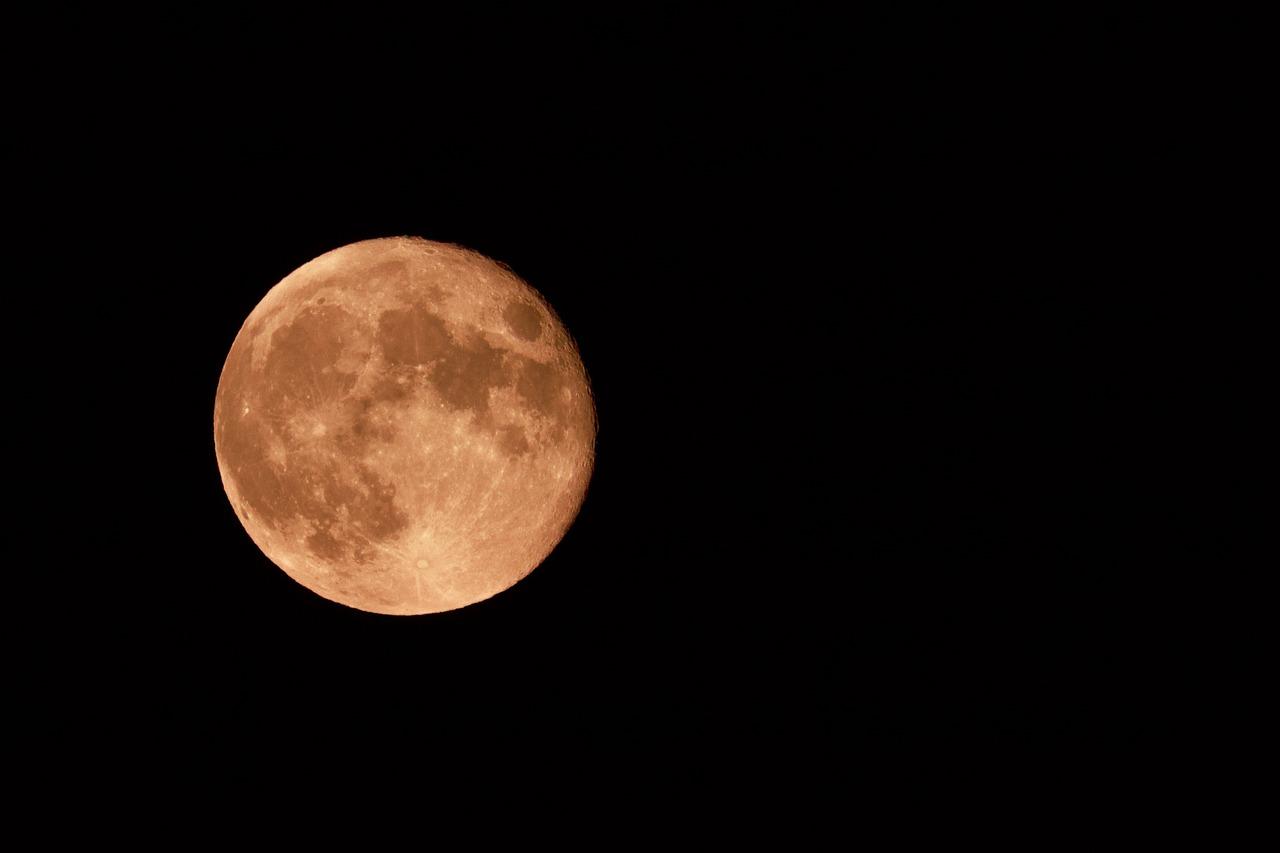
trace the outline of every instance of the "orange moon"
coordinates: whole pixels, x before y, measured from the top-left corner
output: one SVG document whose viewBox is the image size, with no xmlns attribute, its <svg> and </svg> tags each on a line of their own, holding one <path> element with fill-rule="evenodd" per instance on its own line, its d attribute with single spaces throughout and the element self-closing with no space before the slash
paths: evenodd
<svg viewBox="0 0 1280 853">
<path fill-rule="evenodd" d="M 329 600 L 374 613 L 412 615 L 452 610 L 489 598 L 521 580 L 547 557 L 578 514 L 592 472 L 597 419 L 586 373 L 573 340 L 542 296 L 502 265 L 461 247 L 411 237 L 363 241 L 333 250 L 300 267 L 269 291 L 248 317 L 229 351 L 217 388 L 214 416 L 215 451 L 226 495 L 249 536 L 273 562 L 299 583 Z"/>
</svg>

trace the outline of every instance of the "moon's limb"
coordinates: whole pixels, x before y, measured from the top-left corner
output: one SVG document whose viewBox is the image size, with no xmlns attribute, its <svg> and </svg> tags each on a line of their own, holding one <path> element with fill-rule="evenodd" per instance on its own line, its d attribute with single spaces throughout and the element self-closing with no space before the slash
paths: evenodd
<svg viewBox="0 0 1280 853">
<path fill-rule="evenodd" d="M 588 381 L 575 345 L 554 313 L 536 292 L 503 266 L 463 248 L 413 238 L 389 238 L 352 244 L 327 253 L 296 270 L 272 289 L 245 321 L 226 360 L 215 401 L 215 448 L 226 493 L 248 533 L 269 558 L 301 584 L 331 600 L 374 613 L 417 614 L 460 608 L 507 589 L 535 568 L 560 540 L 578 511 L 592 471 L 596 422 Z"/>
</svg>

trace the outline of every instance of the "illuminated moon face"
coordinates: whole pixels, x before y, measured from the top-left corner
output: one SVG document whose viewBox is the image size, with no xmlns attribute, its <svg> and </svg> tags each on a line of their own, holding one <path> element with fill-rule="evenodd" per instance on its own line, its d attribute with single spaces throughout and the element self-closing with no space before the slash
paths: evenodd
<svg viewBox="0 0 1280 853">
<path fill-rule="evenodd" d="M 536 292 L 500 264 L 458 246 L 394 237 L 347 245 L 307 263 L 270 290 L 244 323 L 227 357 L 217 391 L 214 419 L 216 453 L 226 494 L 249 535 L 268 557 L 298 582 L 328 599 L 363 610 L 387 614 L 420 614 L 460 608 L 506 590 L 534 569 L 552 550 L 578 513 L 592 470 L 596 420 L 585 372 L 573 342 L 553 312 Z"/>
</svg>

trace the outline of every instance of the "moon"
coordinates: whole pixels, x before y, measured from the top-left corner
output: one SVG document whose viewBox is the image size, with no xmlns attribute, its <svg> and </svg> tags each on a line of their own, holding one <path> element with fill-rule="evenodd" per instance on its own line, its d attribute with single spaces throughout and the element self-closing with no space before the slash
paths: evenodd
<svg viewBox="0 0 1280 853">
<path fill-rule="evenodd" d="M 270 290 L 247 318 L 230 349 L 218 384 L 214 409 L 215 452 L 226 494 L 245 530 L 271 561 L 303 586 L 334 602 L 377 614 L 414 615 L 452 610 L 489 598 L 523 579 L 549 555 L 579 513 L 593 468 L 597 420 L 587 375 L 573 340 L 547 302 L 508 268 L 464 247 L 401 236 L 338 247 L 298 268 Z"/>
</svg>

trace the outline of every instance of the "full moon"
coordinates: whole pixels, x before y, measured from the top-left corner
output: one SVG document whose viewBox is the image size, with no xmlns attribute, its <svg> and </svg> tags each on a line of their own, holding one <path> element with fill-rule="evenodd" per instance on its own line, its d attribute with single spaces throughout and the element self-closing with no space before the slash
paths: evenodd
<svg viewBox="0 0 1280 853">
<path fill-rule="evenodd" d="M 578 514 L 592 471 L 597 420 L 586 373 L 571 336 L 541 296 L 503 265 L 461 247 L 411 237 L 363 241 L 335 249 L 300 267 L 269 291 L 247 318 L 232 345 L 220 377 L 214 408 L 215 451 L 226 494 L 244 528 L 269 559 L 303 586 L 332 601 L 374 613 L 412 615 L 452 610 L 489 598 L 521 580 L 547 557 Z"/>
</svg>

